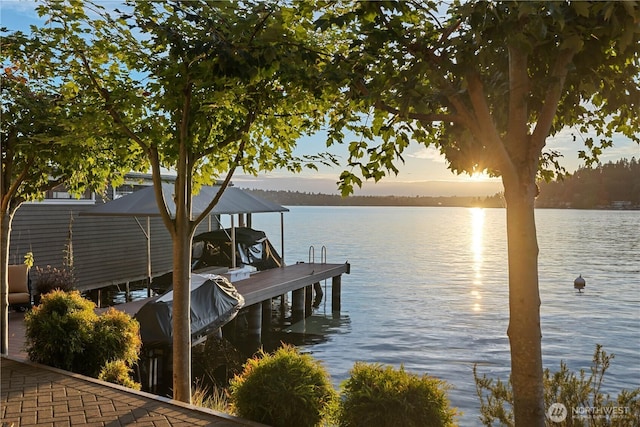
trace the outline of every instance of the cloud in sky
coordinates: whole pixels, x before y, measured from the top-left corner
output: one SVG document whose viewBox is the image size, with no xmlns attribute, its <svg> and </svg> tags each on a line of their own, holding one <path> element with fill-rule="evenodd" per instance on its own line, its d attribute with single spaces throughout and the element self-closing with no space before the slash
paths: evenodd
<svg viewBox="0 0 640 427">
<path fill-rule="evenodd" d="M 446 159 L 440 152 L 438 149 L 432 146 L 427 147 L 423 146 L 418 146 L 415 150 L 407 155 L 407 157 L 418 159 L 430 160 L 434 162 L 441 163 L 446 163 Z"/>
<path fill-rule="evenodd" d="M 21 0 L 2 0 L 1 5 L 1 13 L 0 17 L 5 13 L 10 10 L 27 16 L 36 17 L 38 16 L 35 10 L 37 5 L 35 1 Z M 2 17 L 3 25 L 7 25 L 6 24 L 4 17 Z"/>
</svg>

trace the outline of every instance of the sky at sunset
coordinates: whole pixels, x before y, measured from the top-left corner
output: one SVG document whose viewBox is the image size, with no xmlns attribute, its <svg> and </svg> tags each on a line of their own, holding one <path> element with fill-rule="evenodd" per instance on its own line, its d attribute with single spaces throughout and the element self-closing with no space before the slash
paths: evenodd
<svg viewBox="0 0 640 427">
<path fill-rule="evenodd" d="M 501 180 L 482 177 L 470 177 L 466 175 L 456 175 L 449 171 L 445 160 L 435 148 L 421 146 L 414 143 L 404 153 L 404 164 L 399 164 L 400 173 L 396 176 L 387 177 L 377 184 L 367 183 L 355 193 L 361 195 L 452 196 L 471 196 L 490 195 L 502 190 Z M 307 171 L 297 176 L 287 172 L 273 172 L 255 177 L 236 174 L 233 181 L 237 187 L 324 193 L 337 193 L 337 180 L 343 168 L 339 167 L 331 168 L 321 166 L 318 171 Z M 29 25 L 39 25 L 43 23 L 34 10 L 35 2 L 26 0 L 0 0 L 0 27 L 6 27 L 9 31 L 18 30 L 29 32 Z M 547 149 L 557 150 L 564 154 L 561 164 L 571 173 L 582 165 L 576 153 L 583 148 L 582 141 L 589 135 L 582 135 L 576 130 L 567 129 L 547 141 Z M 313 136 L 301 138 L 297 152 L 299 155 L 330 151 L 345 163 L 347 159 L 346 146 L 352 139 L 345 140 L 345 145 L 327 148 L 324 135 L 320 133 Z M 640 146 L 621 136 L 614 139 L 614 147 L 605 151 L 601 158 L 602 163 L 623 159 L 640 158 Z M 101 3 L 115 6 L 118 2 L 110 1 Z M 572 141 L 575 133 L 577 141 Z"/>
</svg>

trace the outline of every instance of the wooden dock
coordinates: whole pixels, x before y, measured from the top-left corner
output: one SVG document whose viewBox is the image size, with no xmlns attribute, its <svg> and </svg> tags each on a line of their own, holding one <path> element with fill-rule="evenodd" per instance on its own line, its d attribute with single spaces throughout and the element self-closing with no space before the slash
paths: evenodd
<svg viewBox="0 0 640 427">
<path fill-rule="evenodd" d="M 249 306 L 291 292 L 303 289 L 316 283 L 331 278 L 333 286 L 336 286 L 336 282 L 340 282 L 341 274 L 350 274 L 350 267 L 349 263 L 339 264 L 315 263 L 300 263 L 292 265 L 256 272 L 248 278 L 232 283 L 245 299 L 245 304 Z M 332 292 L 332 311 L 340 311 L 340 290 L 336 288 L 337 292 Z"/>
<path fill-rule="evenodd" d="M 306 263 L 299 263 L 293 265 L 261 271 L 253 274 L 247 279 L 237 281 L 232 284 L 245 299 L 245 306 L 249 309 L 248 322 L 248 329 L 249 339 L 257 343 L 261 342 L 262 329 L 268 326 L 271 321 L 271 299 L 292 292 L 292 321 L 295 322 L 311 315 L 312 296 L 313 284 L 332 278 L 331 307 L 333 312 L 339 312 L 341 308 L 341 274 L 350 274 L 350 264 Z"/>
<path fill-rule="evenodd" d="M 262 328 L 268 328 L 268 324 L 271 320 L 271 300 L 291 292 L 292 316 L 293 321 L 301 320 L 311 314 L 311 295 L 314 284 L 328 279 L 332 280 L 331 301 L 331 308 L 333 312 L 339 312 L 341 308 L 341 275 L 350 273 L 350 264 L 308 263 L 299 263 L 291 265 L 252 273 L 249 278 L 232 282 L 235 287 L 245 300 L 245 306 L 248 310 L 249 333 L 252 341 L 260 342 Z M 137 312 L 149 299 L 142 299 L 114 306 L 118 309 L 134 316 Z"/>
<path fill-rule="evenodd" d="M 243 338 L 243 347 L 258 349 L 262 342 L 262 331 L 270 329 L 273 316 L 272 309 L 272 299 L 291 293 L 291 322 L 295 323 L 306 318 L 312 314 L 312 297 L 314 284 L 331 279 L 331 308 L 334 313 L 341 310 L 341 275 L 350 273 L 349 263 L 339 264 L 317 263 L 300 263 L 253 273 L 247 278 L 233 281 L 233 285 L 245 300 L 244 310 L 246 310 L 246 334 Z M 153 393 L 166 388 L 164 378 L 171 378 L 170 369 L 170 362 L 164 350 L 149 349 L 145 363 L 148 375 L 144 376 L 143 386 Z M 114 307 L 134 316 L 149 298 L 118 305 Z M 231 322 L 231 327 L 223 333 L 230 333 L 229 339 L 236 334 L 235 322 Z M 199 344 L 203 339 L 197 339 L 191 345 Z M 207 275 L 204 271 L 197 273 Z"/>
</svg>

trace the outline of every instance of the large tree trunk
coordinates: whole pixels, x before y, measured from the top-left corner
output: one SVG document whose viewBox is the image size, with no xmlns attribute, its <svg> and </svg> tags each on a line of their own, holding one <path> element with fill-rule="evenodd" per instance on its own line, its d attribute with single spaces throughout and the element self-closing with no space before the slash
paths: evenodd
<svg viewBox="0 0 640 427">
<path fill-rule="evenodd" d="M 173 333 L 173 396 L 175 400 L 191 403 L 191 340 L 190 319 L 191 247 L 192 233 L 190 229 L 190 223 L 187 217 L 179 214 L 180 209 L 178 209 L 175 226 L 176 232 L 173 237 L 173 290 L 174 294 L 173 305 L 173 317 L 172 321 Z"/>
<path fill-rule="evenodd" d="M 2 267 L 2 272 L 0 280 L 0 294 L 1 300 L 0 304 L 1 316 L 0 322 L 1 326 L 0 348 L 0 352 L 3 356 L 8 354 L 8 343 L 9 339 L 8 322 L 8 274 L 9 252 L 9 248 L 11 228 L 11 224 L 13 216 L 12 212 L 2 210 L 0 220 L 1 224 L 0 249 L 0 260 Z"/>
<path fill-rule="evenodd" d="M 538 282 L 538 250 L 534 212 L 534 201 L 536 194 L 536 187 L 534 179 L 523 179 L 530 182 L 509 183 L 505 182 L 505 192 L 507 219 L 510 317 L 508 330 L 511 352 L 511 378 L 513 390 L 515 422 L 516 426 L 534 426 L 543 427 L 545 423 L 544 396 L 543 392 L 540 311 L 540 300 Z"/>
</svg>

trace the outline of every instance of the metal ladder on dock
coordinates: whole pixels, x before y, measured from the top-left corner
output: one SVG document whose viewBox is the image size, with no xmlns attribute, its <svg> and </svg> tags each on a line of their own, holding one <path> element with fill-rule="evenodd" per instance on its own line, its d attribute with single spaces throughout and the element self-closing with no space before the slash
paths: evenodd
<svg viewBox="0 0 640 427">
<path fill-rule="evenodd" d="M 314 283 L 313 288 L 315 292 L 315 297 L 312 303 L 313 307 L 319 307 L 321 302 L 324 300 L 325 308 L 326 311 L 326 298 L 323 296 L 327 294 L 327 281 L 325 278 L 324 283 L 324 292 L 323 287 L 319 282 Z M 327 264 L 327 251 L 326 246 L 321 246 L 320 264 Z M 315 249 L 312 244 L 309 248 L 309 263 L 314 265 L 315 261 Z"/>
</svg>

